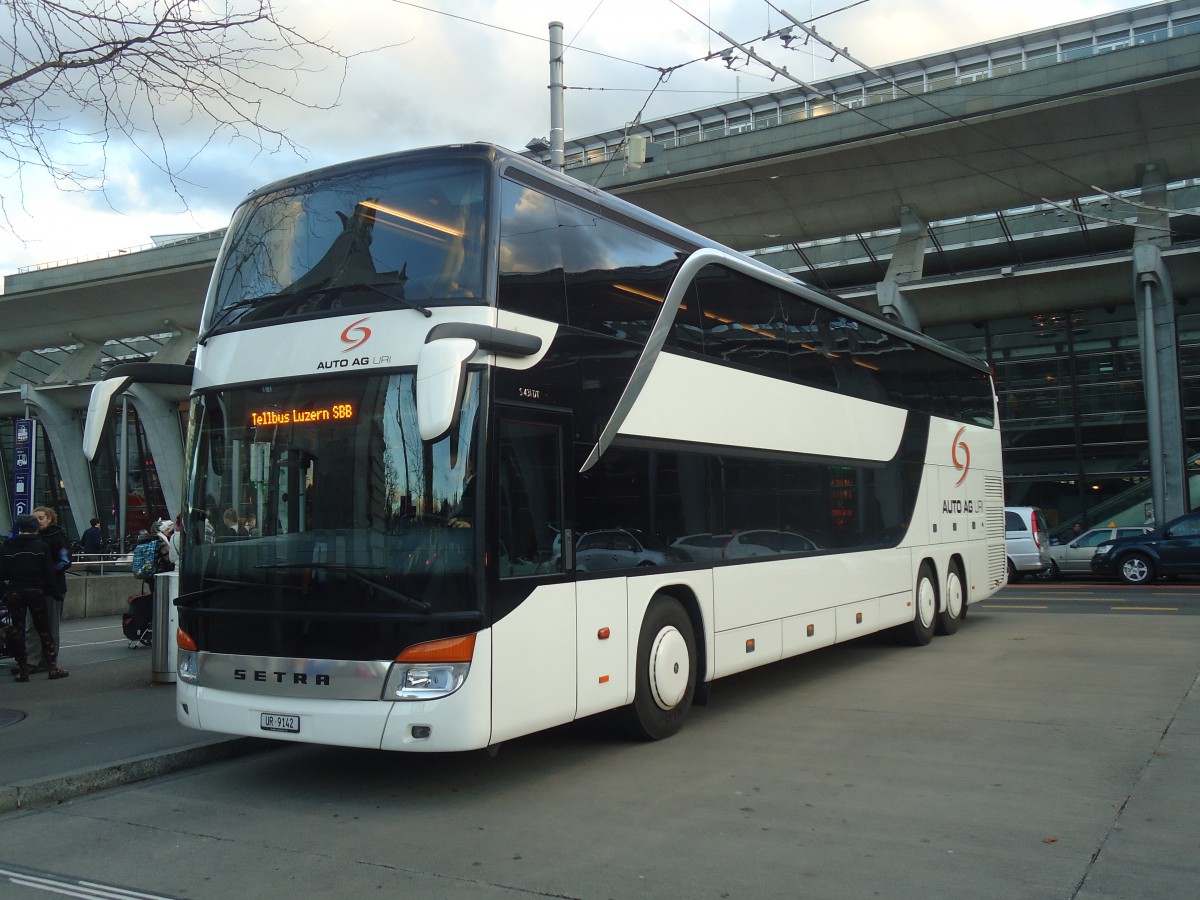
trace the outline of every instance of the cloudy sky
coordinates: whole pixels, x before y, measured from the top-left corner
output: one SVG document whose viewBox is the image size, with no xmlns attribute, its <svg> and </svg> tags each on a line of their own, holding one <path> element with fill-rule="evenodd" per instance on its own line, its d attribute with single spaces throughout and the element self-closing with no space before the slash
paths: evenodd
<svg viewBox="0 0 1200 900">
<path fill-rule="evenodd" d="M 287 175 L 344 160 L 435 144 L 482 140 L 516 149 L 549 132 L 547 25 L 554 19 L 564 24 L 567 139 L 625 125 L 646 105 L 644 120 L 770 90 L 769 73 L 756 65 L 733 70 L 705 56 L 726 46 L 715 30 L 747 43 L 787 23 L 765 0 L 393 0 L 275 0 L 283 21 L 354 56 L 342 83 L 339 72 L 312 73 L 287 91 L 315 105 L 338 105 L 318 112 L 282 101 L 267 101 L 263 116 L 302 149 L 259 152 L 246 141 L 221 135 L 214 140 L 180 109 L 162 120 L 172 160 L 188 161 L 173 186 L 137 149 L 111 141 L 103 191 L 62 191 L 41 174 L 27 169 L 20 181 L 0 166 L 0 188 L 7 203 L 8 223 L 0 222 L 0 276 L 25 266 L 101 255 L 150 243 L 152 236 L 223 228 L 238 200 L 253 188 Z M 822 35 L 868 64 L 881 65 L 1038 28 L 1146 4 L 1129 0 L 853 0 L 773 0 L 775 6 L 814 23 Z M 767 41 L 755 44 L 759 52 L 807 81 L 852 71 L 853 65 Z M 682 65 L 650 97 L 661 69 Z"/>
</svg>

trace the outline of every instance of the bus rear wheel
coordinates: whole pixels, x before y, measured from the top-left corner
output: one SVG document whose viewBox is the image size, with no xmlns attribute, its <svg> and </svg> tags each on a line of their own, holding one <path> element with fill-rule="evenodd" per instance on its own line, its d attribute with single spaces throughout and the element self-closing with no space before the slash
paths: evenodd
<svg viewBox="0 0 1200 900">
<path fill-rule="evenodd" d="M 671 736 L 681 728 L 693 702 L 697 677 L 695 637 L 691 621 L 681 604 L 672 597 L 658 596 L 652 600 L 643 621 L 638 642 L 634 702 L 622 711 L 624 728 L 631 736 L 645 740 L 658 740 Z"/>
<path fill-rule="evenodd" d="M 935 632 L 939 635 L 953 635 L 958 629 L 966 610 L 967 600 L 966 591 L 961 568 L 957 562 L 951 562 L 947 576 L 942 605 L 935 622 Z"/>
</svg>

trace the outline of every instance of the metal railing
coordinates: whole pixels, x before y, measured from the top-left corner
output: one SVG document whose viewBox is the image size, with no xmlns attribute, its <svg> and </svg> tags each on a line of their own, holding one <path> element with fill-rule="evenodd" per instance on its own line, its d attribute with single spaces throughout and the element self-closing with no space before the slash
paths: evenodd
<svg viewBox="0 0 1200 900">
<path fill-rule="evenodd" d="M 102 554 L 74 554 L 68 574 L 76 576 L 114 574 L 131 574 L 132 553 L 118 554 L 100 553 Z"/>
<path fill-rule="evenodd" d="M 767 129 L 810 118 L 816 118 L 834 112 L 906 98 L 910 93 L 927 93 L 1055 64 L 1109 53 L 1144 44 L 1200 32 L 1200 22 L 1189 22 L 1146 34 L 1083 47 L 1060 48 L 1044 54 L 1031 55 L 1020 61 L 1006 61 L 974 72 L 925 75 L 924 84 L 905 84 L 903 90 L 890 83 L 866 84 L 859 93 L 839 95 L 835 89 L 829 97 L 806 99 L 802 106 L 775 113 L 763 110 L 755 113 L 752 122 L 698 123 L 687 127 L 684 133 L 645 135 L 651 140 L 668 149 L 706 142 L 750 131 Z M 577 145 L 567 153 L 565 160 L 567 170 L 619 158 L 624 152 L 624 140 L 616 145 L 584 148 Z M 901 73 L 893 81 L 903 81 L 905 76 Z"/>
</svg>

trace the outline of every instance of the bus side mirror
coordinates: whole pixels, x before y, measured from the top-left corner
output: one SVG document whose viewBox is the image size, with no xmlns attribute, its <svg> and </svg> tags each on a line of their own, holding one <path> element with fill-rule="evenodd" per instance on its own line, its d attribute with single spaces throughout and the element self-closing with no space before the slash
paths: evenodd
<svg viewBox="0 0 1200 900">
<path fill-rule="evenodd" d="M 456 422 L 461 405 L 464 385 L 466 363 L 479 349 L 478 341 L 468 338 L 448 337 L 434 340 L 422 345 L 417 364 L 416 394 L 417 416 L 420 436 L 423 441 L 435 441 L 445 435 Z"/>
<path fill-rule="evenodd" d="M 118 364 L 111 369 L 102 380 L 94 385 L 90 396 L 84 428 L 82 450 L 89 460 L 94 459 L 105 426 L 109 418 L 108 412 L 114 397 L 136 383 L 184 386 L 191 387 L 194 371 L 191 365 L 148 362 Z"/>
<path fill-rule="evenodd" d="M 131 379 L 118 377 L 108 378 L 95 384 L 90 395 L 83 433 L 83 452 L 89 461 L 94 460 L 104 428 L 109 418 L 108 413 L 113 397 L 125 390 L 130 385 Z"/>
</svg>

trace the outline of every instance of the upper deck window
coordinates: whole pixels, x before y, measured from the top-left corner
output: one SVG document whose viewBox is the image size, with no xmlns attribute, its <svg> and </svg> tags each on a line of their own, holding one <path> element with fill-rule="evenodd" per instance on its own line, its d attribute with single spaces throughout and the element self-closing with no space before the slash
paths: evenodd
<svg viewBox="0 0 1200 900">
<path fill-rule="evenodd" d="M 368 168 L 287 186 L 252 198 L 236 212 L 206 307 L 205 332 L 242 324 L 260 324 L 289 317 L 330 315 L 367 310 L 484 302 L 483 234 L 488 167 L 482 162 L 431 160 Z"/>
</svg>

